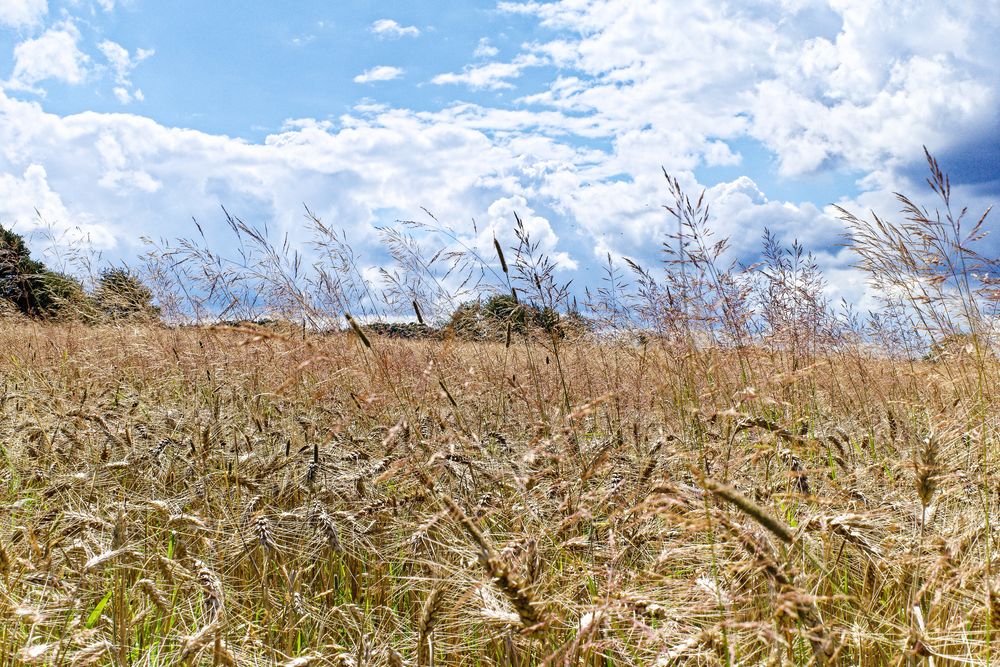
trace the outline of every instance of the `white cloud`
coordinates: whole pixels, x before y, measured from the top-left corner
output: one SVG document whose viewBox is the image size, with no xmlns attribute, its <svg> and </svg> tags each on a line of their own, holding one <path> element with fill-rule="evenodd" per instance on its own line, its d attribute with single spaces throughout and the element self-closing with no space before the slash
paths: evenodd
<svg viewBox="0 0 1000 667">
<path fill-rule="evenodd" d="M 45 204 L 67 225 L 87 224 L 119 244 L 115 252 L 127 256 L 135 251 L 138 236 L 173 236 L 191 233 L 190 217 L 196 216 L 216 239 L 222 234 L 219 203 L 251 221 L 269 220 L 277 233 L 288 231 L 294 240 L 302 241 L 302 202 L 346 230 L 362 256 L 374 257 L 375 225 L 418 215 L 423 204 L 445 220 L 462 221 L 476 216 L 503 226 L 498 235 L 509 235 L 513 209 L 522 213 L 543 245 L 565 259 L 568 267 L 574 257 L 561 245 L 553 223 L 536 207 L 530 207 L 522 186 L 539 163 L 553 169 L 575 153 L 552 143 L 496 145 L 483 133 L 446 117 L 434 118 L 397 110 L 377 110 L 371 115 L 344 116 L 333 123 L 304 119 L 289 122 L 286 128 L 260 144 L 188 130 L 166 127 L 136 115 L 87 113 L 62 117 L 44 112 L 39 105 L 13 99 L 0 94 L 0 174 L 15 174 L 5 191 L 21 191 L 17 217 L 22 219 L 30 204 Z M 31 188 L 21 182 L 44 169 L 44 188 L 36 177 Z M 476 242 L 470 225 L 467 239 Z"/>
<path fill-rule="evenodd" d="M 121 86 L 117 86 L 112 89 L 112 91 L 115 97 L 121 104 L 126 105 L 134 101 L 141 102 L 145 100 L 144 94 L 141 89 L 129 90 L 131 89 Z"/>
<path fill-rule="evenodd" d="M 366 83 L 388 81 L 396 79 L 403 75 L 404 70 L 400 68 L 391 66 L 376 66 L 365 71 L 361 74 L 357 75 L 353 79 L 355 83 Z"/>
<path fill-rule="evenodd" d="M 545 65 L 548 61 L 544 58 L 534 54 L 524 54 L 517 56 L 512 62 L 493 62 L 481 65 L 467 67 L 460 73 L 445 73 L 437 75 L 432 79 L 432 83 L 440 85 L 453 84 L 461 84 L 466 85 L 473 89 L 490 89 L 513 88 L 508 80 L 520 77 L 524 69 L 531 67 L 537 67 Z"/>
<path fill-rule="evenodd" d="M 865 172 L 918 159 L 923 144 L 940 148 L 996 121 L 994 111 L 1000 98 L 997 82 L 998 67 L 981 59 L 990 49 L 968 50 L 968 43 L 980 43 L 1000 27 L 1000 15 L 995 10 L 974 18 L 959 6 L 882 2 L 878 10 L 894 16 L 905 12 L 912 28 L 887 35 L 869 23 L 870 7 L 860 3 L 836 2 L 843 19 L 843 29 L 834 39 L 816 38 L 805 45 L 800 53 L 790 52 L 779 57 L 780 75 L 759 85 L 750 108 L 754 116 L 752 132 L 778 154 L 783 174 L 809 173 L 829 161 L 843 160 Z"/>
<path fill-rule="evenodd" d="M 516 247 L 513 223 L 516 213 L 523 223 L 532 243 L 537 243 L 540 251 L 548 254 L 557 265 L 559 270 L 572 271 L 578 269 L 578 264 L 568 253 L 558 250 L 558 236 L 547 218 L 537 214 L 523 195 L 518 194 L 508 197 L 497 198 L 486 210 L 486 226 L 480 230 L 476 244 L 481 252 L 487 253 L 492 244 L 492 239 L 496 238 L 501 241 L 502 246 Z"/>
<path fill-rule="evenodd" d="M 7 226 L 16 225 L 21 229 L 32 229 L 37 223 L 39 212 L 45 218 L 56 219 L 65 218 L 67 214 L 66 208 L 59 195 L 50 189 L 45 168 L 38 164 L 32 163 L 27 165 L 20 176 L 8 173 L 0 174 L 0 224 Z"/>
<path fill-rule="evenodd" d="M 489 254 L 493 233 L 508 241 L 515 209 L 547 252 L 585 273 L 606 252 L 654 264 L 670 220 L 660 206 L 665 198 L 661 164 L 694 195 L 703 187 L 696 176 L 707 166 L 737 167 L 760 144 L 773 151 L 777 174 L 761 169 L 760 179 L 731 176 L 707 189 L 719 234 L 732 237 L 735 254 L 757 248 L 765 225 L 787 242 L 797 236 L 816 249 L 843 296 L 860 293 L 848 253 L 834 246 L 842 228 L 831 212 L 811 203 L 780 201 L 762 183 L 838 167 L 858 177 L 863 193 L 846 202 L 853 210 L 896 210 L 888 192 L 913 185 L 901 170 L 927 143 L 937 150 L 972 136 L 994 120 L 1000 85 L 998 48 L 989 37 L 1000 28 L 1000 10 L 989 3 L 836 0 L 831 3 L 638 3 L 625 0 L 564 0 L 544 3 L 504 3 L 501 8 L 545 23 L 548 39 L 526 44 L 510 60 L 472 63 L 461 71 L 437 75 L 433 82 L 482 89 L 510 88 L 526 68 L 546 66 L 556 71 L 550 82 L 505 109 L 457 103 L 437 111 L 415 112 L 366 101 L 336 120 L 296 119 L 261 144 L 168 127 L 131 114 L 57 116 L 0 95 L 0 173 L 9 174 L 7 189 L 21 187 L 44 201 L 50 192 L 63 204 L 62 219 L 97 225 L 124 243 L 135 236 L 185 233 L 184 221 L 195 215 L 211 228 L 220 202 L 248 218 L 273 221 L 276 229 L 301 234 L 300 202 L 344 226 L 362 254 L 373 257 L 373 225 L 416 215 L 423 204 L 449 223 L 478 218 L 481 233 L 463 228 L 462 239 Z M 101 48 L 118 83 L 115 93 L 124 103 L 142 94 L 123 83 L 140 55 L 111 44 Z M 404 72 L 382 65 L 356 76 L 357 83 L 391 80 Z M 28 177 L 33 165 L 44 170 L 47 191 Z M 476 58 L 497 58 L 492 45 L 481 41 Z M 128 234 L 114 226 L 114 220 L 129 220 Z M 883 19 L 896 21 L 898 29 L 885 31 Z M 95 166 L 81 177 L 79 165 Z"/>
<path fill-rule="evenodd" d="M 3 0 L 0 4 L 0 26 L 6 26 L 16 28 L 29 27 L 39 24 L 48 11 L 47 0 Z"/>
<path fill-rule="evenodd" d="M 699 152 L 707 161 L 713 141 L 749 136 L 762 142 L 777 155 L 782 175 L 794 176 L 824 169 L 833 164 L 865 171 L 918 158 L 921 144 L 943 146 L 992 124 L 1000 95 L 1000 51 L 991 38 L 1000 28 L 1000 4 L 971 4 L 959 1 L 851 0 L 805 3 L 762 3 L 751 5 L 636 3 L 625 0 L 562 0 L 555 2 L 503 2 L 500 10 L 535 17 L 557 34 L 552 40 L 528 44 L 520 56 L 538 54 L 565 71 L 548 89 L 523 101 L 592 116 L 610 138 L 643 127 L 656 134 L 658 125 L 671 125 L 700 138 Z"/>
<path fill-rule="evenodd" d="M 60 195 L 51 189 L 45 168 L 38 164 L 30 163 L 20 176 L 9 173 L 0 173 L 0 225 L 13 229 L 19 233 L 30 236 L 37 233 L 54 235 L 64 243 L 85 238 L 97 251 L 115 246 L 114 236 L 107 227 L 95 223 L 90 215 L 73 216 L 68 209 Z"/>
<path fill-rule="evenodd" d="M 14 68 L 12 76 L 6 85 L 13 89 L 37 91 L 34 86 L 41 81 L 51 79 L 70 84 L 80 84 L 85 80 L 89 58 L 77 47 L 80 36 L 79 31 L 72 22 L 64 21 L 49 29 L 40 36 L 20 43 L 14 48 Z"/>
<path fill-rule="evenodd" d="M 595 251 L 642 257 L 662 238 L 665 220 L 655 205 L 664 197 L 659 165 L 680 177 L 692 194 L 701 190 L 694 173 L 704 166 L 741 164 L 731 141 L 759 142 L 775 154 L 779 177 L 788 179 L 834 169 L 859 174 L 859 186 L 877 191 L 880 204 L 886 189 L 911 190 L 914 184 L 898 171 L 921 158 L 921 143 L 942 151 L 994 126 L 1000 93 L 1000 50 L 989 36 L 1000 30 L 1000 5 L 896 0 L 721 5 L 717 3 L 637 3 L 626 0 L 561 0 L 553 2 L 500 3 L 500 10 L 535 17 L 552 32 L 549 40 L 525 44 L 513 59 L 436 77 L 435 83 L 459 83 L 482 88 L 506 87 L 527 57 L 536 57 L 561 71 L 542 92 L 521 98 L 516 111 L 469 107 L 453 111 L 467 123 L 504 132 L 544 133 L 561 141 L 574 141 L 564 134 L 604 139 L 609 147 L 599 155 L 546 175 L 532 192 L 570 220 Z M 756 247 L 765 225 L 787 242 L 796 237 L 824 247 L 835 244 L 843 225 L 831 214 L 810 204 L 767 200 L 752 181 L 737 180 L 708 190 L 720 234 L 731 236 L 739 253 Z M 840 249 L 823 255 L 825 267 L 844 273 L 850 254 Z M 885 31 L 886 21 L 896 22 L 897 29 Z"/>
<path fill-rule="evenodd" d="M 105 40 L 98 44 L 98 47 L 110 65 L 115 75 L 115 80 L 119 83 L 128 83 L 128 77 L 137 65 L 155 54 L 155 50 L 138 48 L 134 55 L 130 55 L 129 51 L 121 45 L 109 40 Z"/>
<path fill-rule="evenodd" d="M 368 30 L 382 38 L 418 37 L 421 32 L 416 26 L 403 26 L 391 19 L 379 19 L 372 23 Z"/>
<path fill-rule="evenodd" d="M 497 56 L 500 50 L 493 46 L 492 46 L 489 38 L 484 37 L 480 39 L 474 52 L 474 56 L 478 58 L 489 58 Z"/>
<path fill-rule="evenodd" d="M 96 235 L 121 243 L 114 252 L 129 256 L 138 236 L 173 236 L 191 233 L 190 217 L 198 217 L 211 238 L 224 243 L 219 203 L 251 222 L 268 220 L 276 234 L 288 232 L 293 241 L 302 242 L 301 203 L 305 202 L 323 218 L 343 227 L 365 263 L 378 256 L 374 226 L 420 215 L 420 206 L 429 207 L 439 219 L 455 225 L 465 243 L 491 258 L 493 234 L 507 247 L 513 245 L 513 214 L 519 214 L 542 251 L 553 257 L 564 271 L 588 271 L 605 251 L 655 263 L 668 219 L 662 209 L 663 185 L 658 166 L 631 179 L 615 180 L 608 155 L 520 129 L 522 122 L 468 106 L 437 113 L 417 113 L 377 106 L 333 121 L 295 120 L 260 144 L 161 125 L 131 114 L 84 114 L 62 117 L 43 112 L 39 106 L 0 96 L 0 173 L 24 173 L 35 164 L 47 172 L 47 188 L 66 203 L 56 216 L 68 224 L 88 224 Z M 824 214 L 815 208 L 768 201 L 751 180 L 743 179 L 713 189 L 708 195 L 720 213 L 721 232 L 755 245 L 765 224 L 790 237 L 798 225 L 817 230 L 815 239 L 826 240 L 819 230 L 830 229 Z M 478 233 L 462 220 L 478 219 Z M 696 187 L 690 174 L 680 173 L 687 184 Z M 78 164 L 93 165 L 82 177 Z M 28 192 L 46 193 L 42 188 L 22 188 Z M 113 221 L 128 221 L 126 230 Z M 482 122 L 489 130 L 470 127 Z M 502 124 L 512 130 L 497 133 Z"/>
<path fill-rule="evenodd" d="M 113 88 L 113 93 L 120 103 L 125 105 L 135 101 L 144 101 L 144 96 L 141 90 L 132 91 L 131 73 L 139 63 L 154 55 L 155 50 L 138 48 L 132 56 L 128 50 L 119 44 L 109 40 L 105 40 L 98 44 L 99 49 L 105 57 L 114 76 L 114 80 L 118 85 Z"/>
</svg>

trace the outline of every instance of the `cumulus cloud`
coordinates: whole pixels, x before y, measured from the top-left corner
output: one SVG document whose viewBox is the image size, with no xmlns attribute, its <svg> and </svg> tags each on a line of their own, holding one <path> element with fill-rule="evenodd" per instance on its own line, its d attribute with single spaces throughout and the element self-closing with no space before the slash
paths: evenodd
<svg viewBox="0 0 1000 667">
<path fill-rule="evenodd" d="M 972 9 L 961 3 L 905 3 L 888 1 L 868 4 L 844 0 L 833 4 L 842 21 L 842 30 L 834 37 L 814 37 L 797 50 L 778 55 L 779 75 L 758 85 L 751 108 L 754 118 L 752 132 L 779 156 L 782 173 L 793 174 L 814 171 L 828 162 L 841 160 L 868 172 L 885 165 L 896 166 L 919 159 L 922 143 L 942 149 L 973 134 L 992 129 L 998 97 L 996 47 L 970 49 L 969 44 L 980 43 L 1000 27 L 1000 13 L 995 6 Z M 874 15 L 905 16 L 910 29 L 886 32 L 880 29 Z"/>
<path fill-rule="evenodd" d="M 663 233 L 665 221 L 654 204 L 662 199 L 659 165 L 680 177 L 691 193 L 703 188 L 695 176 L 705 167 L 741 164 L 739 145 L 775 156 L 777 178 L 790 180 L 821 172 L 858 174 L 858 186 L 872 195 L 853 198 L 849 203 L 879 202 L 892 211 L 891 190 L 913 190 L 912 165 L 922 159 L 921 143 L 943 154 L 953 145 L 995 144 L 1000 64 L 991 35 L 1000 29 L 1000 7 L 964 3 L 842 0 L 802 3 L 762 3 L 754 5 L 635 3 L 624 0 L 561 0 L 554 2 L 503 2 L 499 10 L 535 18 L 550 31 L 547 38 L 525 44 L 511 60 L 467 67 L 463 72 L 440 75 L 434 83 L 458 83 L 480 88 L 512 87 L 525 62 L 542 62 L 558 69 L 555 78 L 541 91 L 519 98 L 519 109 L 461 108 L 465 122 L 516 132 L 542 133 L 562 141 L 604 138 L 609 148 L 548 176 L 533 189 L 591 242 L 596 252 L 642 257 Z M 831 212 L 811 204 L 770 201 L 753 181 L 740 179 L 708 189 L 721 233 L 732 236 L 736 249 L 755 248 L 765 225 L 787 241 L 797 237 L 824 249 L 824 266 L 845 276 L 851 255 L 835 246 L 843 227 Z M 897 21 L 899 29 L 885 30 L 885 21 Z"/>
<path fill-rule="evenodd" d="M 512 210 L 523 212 L 538 240 L 572 266 L 573 256 L 561 243 L 549 217 L 531 207 L 521 185 L 532 177 L 525 170 L 535 162 L 564 160 L 574 152 L 552 145 L 535 145 L 538 155 L 527 154 L 525 145 L 497 145 L 481 131 L 463 127 L 458 121 L 395 110 L 380 110 L 341 117 L 334 122 L 298 120 L 259 144 L 195 131 L 167 127 L 137 115 L 87 113 L 62 117 L 44 112 L 40 106 L 0 95 L 0 173 L 9 174 L 3 191 L 23 193 L 10 217 L 25 221 L 29 202 L 45 204 L 66 225 L 87 225 L 118 245 L 109 256 L 135 253 L 139 236 L 171 236 L 191 233 L 190 217 L 201 219 L 209 235 L 221 233 L 220 203 L 252 222 L 268 221 L 272 228 L 302 241 L 302 202 L 344 229 L 367 261 L 375 262 L 374 225 L 414 216 L 423 204 L 444 220 L 461 221 L 476 217 L 490 220 L 501 238 L 511 238 Z M 470 224 L 467 232 L 470 242 L 477 242 Z M 93 165 L 82 175 L 80 164 Z"/>
<path fill-rule="evenodd" d="M 50 187 L 46 170 L 42 165 L 31 163 L 24 170 L 22 174 L 0 173 L 0 224 L 30 237 L 36 234 L 50 235 L 63 243 L 85 240 L 96 250 L 108 249 L 115 245 L 115 239 L 109 228 L 94 221 L 90 214 L 73 215 L 66 206 L 61 196 Z"/>
<path fill-rule="evenodd" d="M 890 191 L 911 189 L 910 169 L 924 142 L 937 152 L 995 135 L 1000 67 L 992 36 L 1000 27 L 1000 8 L 991 3 L 836 0 L 799 3 L 637 3 L 626 0 L 557 0 L 553 2 L 502 2 L 499 9 L 536 20 L 543 27 L 511 57 L 503 60 L 488 41 L 480 41 L 472 64 L 431 81 L 483 90 L 515 89 L 526 69 L 545 67 L 551 78 L 505 108 L 463 103 L 419 112 L 372 103 L 357 104 L 350 114 L 330 120 L 297 119 L 260 143 L 171 128 L 131 114 L 55 116 L 34 105 L 0 96 L 0 173 L 8 174 L 7 189 L 22 187 L 46 200 L 35 169 L 42 169 L 48 192 L 59 195 L 59 218 L 98 226 L 123 242 L 140 234 L 183 233 L 190 216 L 212 222 L 221 202 L 248 219 L 267 220 L 293 236 L 301 231 L 300 202 L 344 227 L 370 263 L 381 257 L 372 245 L 374 225 L 412 216 L 424 205 L 449 223 L 477 218 L 480 228 L 461 231 L 463 239 L 489 256 L 493 233 L 510 244 L 513 211 L 519 212 L 542 247 L 570 271 L 586 272 L 607 253 L 653 263 L 672 222 L 664 211 L 663 166 L 693 195 L 706 186 L 719 235 L 731 236 L 735 260 L 756 249 L 765 226 L 787 243 L 796 237 L 817 250 L 839 296 L 857 297 L 864 288 L 847 251 L 836 246 L 843 228 L 823 202 L 785 201 L 768 192 L 766 181 L 793 183 L 802 175 L 834 171 L 857 176 L 861 193 L 841 202 L 856 210 L 896 210 Z M 140 95 L 127 82 L 141 54 L 109 42 L 101 48 L 124 102 Z M 380 65 L 356 76 L 356 83 L 387 81 L 403 75 L 401 68 Z M 775 166 L 755 180 L 737 173 L 753 150 L 758 162 Z M 371 27 L 383 37 L 417 34 L 386 18 Z M 129 234 L 121 233 L 114 220 L 130 220 Z M 95 165 L 93 173 L 81 178 L 80 164 Z M 896 20 L 898 29 L 886 30 L 883 20 Z M 726 175 L 708 178 L 709 167 Z"/>
<path fill-rule="evenodd" d="M 0 26 L 6 26 L 16 28 L 29 27 L 39 24 L 48 11 L 47 0 L 4 0 L 0 5 Z"/>
<path fill-rule="evenodd" d="M 700 152 L 707 156 L 712 141 L 751 136 L 775 153 L 782 175 L 795 176 L 838 166 L 864 171 L 919 158 L 921 143 L 942 148 L 964 136 L 992 130 L 996 119 L 1000 55 L 990 36 L 1000 29 L 1000 5 L 972 5 L 959 1 L 835 0 L 829 2 L 760 4 L 753 7 L 697 2 L 674 6 L 663 3 L 632 3 L 625 0 L 563 0 L 556 2 L 503 2 L 500 10 L 534 17 L 556 33 L 551 40 L 528 44 L 522 54 L 542 55 L 565 72 L 546 90 L 524 101 L 593 116 L 611 138 L 641 127 L 655 134 L 658 125 L 672 125 L 701 138 Z M 897 29 L 886 30 L 886 21 L 897 21 Z"/>
<path fill-rule="evenodd" d="M 404 70 L 400 68 L 392 66 L 375 66 L 354 77 L 354 82 L 363 84 L 368 83 L 394 80 L 400 77 L 404 74 Z"/>
<path fill-rule="evenodd" d="M 17 224 L 20 229 L 30 229 L 37 225 L 40 213 L 43 218 L 60 219 L 67 217 L 67 210 L 60 196 L 51 190 L 47 181 L 47 174 L 45 168 L 38 164 L 32 163 L 27 165 L 21 175 L 8 173 L 0 174 L 0 221 L 5 225 Z"/>
<path fill-rule="evenodd" d="M 421 31 L 415 26 L 403 26 L 391 19 L 379 19 L 372 23 L 370 27 L 370 32 L 382 38 L 418 37 Z"/>
<path fill-rule="evenodd" d="M 14 71 L 5 86 L 14 89 L 39 92 L 34 86 L 39 82 L 50 79 L 70 84 L 80 84 L 86 79 L 89 57 L 79 49 L 80 32 L 72 22 L 64 21 L 49 29 L 38 37 L 21 42 L 14 48 Z"/>
<path fill-rule="evenodd" d="M 579 267 L 578 262 L 567 252 L 559 249 L 559 237 L 548 218 L 536 212 L 524 195 L 516 194 L 511 196 L 501 197 L 492 202 L 486 210 L 486 224 L 481 229 L 475 240 L 475 246 L 484 254 L 489 253 L 494 237 L 501 241 L 502 246 L 516 247 L 513 221 L 516 213 L 533 243 L 538 243 L 538 250 L 548 255 L 561 271 L 574 271 Z"/>
</svg>

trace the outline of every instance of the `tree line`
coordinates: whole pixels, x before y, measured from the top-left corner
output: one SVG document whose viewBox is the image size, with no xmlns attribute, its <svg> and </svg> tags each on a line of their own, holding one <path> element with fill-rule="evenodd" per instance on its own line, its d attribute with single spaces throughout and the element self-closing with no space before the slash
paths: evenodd
<svg viewBox="0 0 1000 667">
<path fill-rule="evenodd" d="M 127 319 L 157 321 L 161 312 L 154 303 L 152 292 L 137 274 L 127 267 L 106 268 L 99 274 L 92 289 L 88 291 L 78 279 L 65 273 L 53 270 L 32 257 L 24 237 L 0 225 L 0 304 L 25 316 L 38 319 L 73 319 L 89 322 Z M 511 292 L 463 303 L 456 308 L 447 321 L 438 325 L 415 322 L 369 321 L 364 328 L 378 335 L 400 338 L 436 338 L 448 336 L 479 340 L 501 340 L 533 330 L 562 338 L 570 334 L 585 331 L 588 325 L 580 315 L 562 314 L 553 309 L 522 302 Z"/>
</svg>

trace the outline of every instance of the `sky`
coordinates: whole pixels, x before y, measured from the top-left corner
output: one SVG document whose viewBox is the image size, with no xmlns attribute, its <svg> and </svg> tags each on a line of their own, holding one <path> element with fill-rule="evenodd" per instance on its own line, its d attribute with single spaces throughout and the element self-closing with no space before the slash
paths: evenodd
<svg viewBox="0 0 1000 667">
<path fill-rule="evenodd" d="M 654 265 L 671 224 L 663 169 L 695 194 L 705 189 L 718 235 L 731 237 L 732 259 L 752 262 L 765 227 L 787 243 L 797 238 L 816 254 L 830 282 L 831 298 L 862 299 L 866 290 L 831 204 L 895 215 L 894 190 L 923 195 L 925 144 L 951 173 L 957 198 L 980 210 L 1000 194 L 1000 0 L 762 0 L 757 2 L 604 0 L 379 2 L 363 0 L 276 2 L 253 0 L 0 0 L 0 223 L 28 235 L 52 228 L 66 245 L 83 236 L 108 262 L 133 261 L 143 250 L 143 239 L 194 235 L 195 218 L 222 252 L 228 250 L 222 208 L 300 243 L 307 236 L 304 206 L 347 235 L 368 270 L 388 261 L 376 228 L 432 213 L 490 256 L 493 235 L 511 245 L 515 210 L 543 249 L 558 261 L 560 279 L 591 285 L 608 254 Z"/>
</svg>

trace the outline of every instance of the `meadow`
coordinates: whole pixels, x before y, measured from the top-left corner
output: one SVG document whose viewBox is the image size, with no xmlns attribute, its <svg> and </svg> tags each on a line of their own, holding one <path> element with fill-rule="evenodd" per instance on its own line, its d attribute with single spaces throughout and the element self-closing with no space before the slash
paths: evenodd
<svg viewBox="0 0 1000 667">
<path fill-rule="evenodd" d="M 261 278 L 287 309 L 267 325 L 248 321 L 180 326 L 125 318 L 95 322 L 10 316 L 0 319 L 0 665 L 664 665 L 989 664 L 997 653 L 1000 581 L 994 571 L 1000 412 L 993 396 L 1000 374 L 992 343 L 992 264 L 974 248 L 986 222 L 952 212 L 948 180 L 931 159 L 931 183 L 944 202 L 938 217 L 902 197 L 903 223 L 845 217 L 861 266 L 886 296 L 884 311 L 862 315 L 823 301 L 823 279 L 805 251 L 767 238 L 760 267 L 722 265 L 724 245 L 710 239 L 708 210 L 668 179 L 677 234 L 668 239 L 662 272 L 632 264 L 627 281 L 610 260 L 606 281 L 588 293 L 588 326 L 567 326 L 570 294 L 529 239 L 489 260 L 497 294 L 512 294 L 513 306 L 497 315 L 474 309 L 474 328 L 442 327 L 439 335 L 403 339 L 346 314 L 341 328 L 312 327 L 332 301 L 305 313 L 294 260 L 260 240 L 264 258 L 235 269 L 192 243 L 181 247 L 206 279 L 226 289 L 201 291 L 200 301 L 263 294 Z M 397 235 L 398 281 L 422 321 L 430 310 L 431 260 L 420 265 L 424 283 L 406 279 L 413 246 Z M 173 313 L 164 268 L 181 256 L 162 249 L 148 259 L 146 276 L 167 318 Z M 453 268 L 469 258 L 439 254 Z"/>
</svg>

